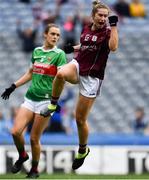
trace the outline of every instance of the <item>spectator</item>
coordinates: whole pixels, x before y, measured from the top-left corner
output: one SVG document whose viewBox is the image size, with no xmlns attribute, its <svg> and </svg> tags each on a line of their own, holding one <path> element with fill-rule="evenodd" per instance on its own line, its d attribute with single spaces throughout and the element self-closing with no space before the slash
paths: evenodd
<svg viewBox="0 0 149 180">
<path fill-rule="evenodd" d="M 69 0 L 57 0 L 56 2 L 58 6 L 60 6 L 64 4 L 69 2 Z"/>
<path fill-rule="evenodd" d="M 19 0 L 19 2 L 26 3 L 26 4 L 30 3 L 30 0 Z"/>
<path fill-rule="evenodd" d="M 140 3 L 140 0 L 132 0 L 129 7 L 130 9 L 130 15 L 133 17 L 142 17 L 142 18 L 146 16 L 146 13 L 144 5 L 141 1 Z"/>
<path fill-rule="evenodd" d="M 22 50 L 27 53 L 29 53 L 33 51 L 36 46 L 36 39 L 37 31 L 37 27 L 33 28 L 29 27 L 23 30 L 21 28 L 21 21 L 19 21 L 21 20 L 17 21 L 17 31 L 18 35 L 22 41 Z"/>
<path fill-rule="evenodd" d="M 135 133 L 144 134 L 146 130 L 148 125 L 146 119 L 145 120 L 145 115 L 144 108 L 142 107 L 137 107 L 135 111 L 135 118 L 132 123 L 132 127 Z"/>
<path fill-rule="evenodd" d="M 127 1 L 123 0 L 117 0 L 113 6 L 113 8 L 120 17 L 130 17 L 129 4 Z"/>
<path fill-rule="evenodd" d="M 51 23 L 55 23 L 56 20 L 60 17 L 59 15 L 60 9 L 60 5 L 58 4 L 56 4 L 56 8 L 51 10 L 50 9 L 46 10 L 44 10 L 43 6 L 43 2 L 38 2 L 34 4 L 32 8 L 32 13 L 34 20 L 39 21 L 37 22 L 42 23 L 43 27 L 43 28 L 47 26 L 46 25 Z"/>
<path fill-rule="evenodd" d="M 90 16 L 85 15 L 85 17 L 84 15 L 81 19 L 82 30 L 86 25 L 88 25 L 92 23 L 92 20 Z"/>
<path fill-rule="evenodd" d="M 32 13 L 34 20 L 39 20 L 40 22 L 41 18 L 41 17 L 43 9 L 43 7 L 42 9 L 43 4 L 38 2 L 36 3 L 32 6 Z"/>
<path fill-rule="evenodd" d="M 73 16 L 69 16 L 65 19 L 67 20 L 65 21 L 63 26 L 64 38 L 64 45 L 67 44 L 72 44 L 72 45 L 76 44 L 76 40 L 75 29 L 75 18 Z"/>
<path fill-rule="evenodd" d="M 55 22 L 59 17 L 59 7 L 58 5 L 55 11 L 55 13 L 54 13 L 50 10 L 43 12 L 41 16 L 41 20 L 43 24 L 44 27 L 51 23 L 55 23 Z"/>
</svg>

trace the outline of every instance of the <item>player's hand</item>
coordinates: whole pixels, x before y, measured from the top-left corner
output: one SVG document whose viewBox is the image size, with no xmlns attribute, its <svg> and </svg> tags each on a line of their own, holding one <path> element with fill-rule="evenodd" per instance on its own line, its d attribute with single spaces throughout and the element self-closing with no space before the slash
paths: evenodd
<svg viewBox="0 0 149 180">
<path fill-rule="evenodd" d="M 16 89 L 16 85 L 13 83 L 10 87 L 5 89 L 5 90 L 2 94 L 1 96 L 4 100 L 9 99 L 10 94 Z"/>
<path fill-rule="evenodd" d="M 70 54 L 70 53 L 74 52 L 74 49 L 72 45 L 70 44 L 68 44 L 64 46 L 64 51 L 66 54 Z"/>
<path fill-rule="evenodd" d="M 116 15 L 112 15 L 108 17 L 110 26 L 116 26 L 118 21 L 118 16 Z"/>
</svg>

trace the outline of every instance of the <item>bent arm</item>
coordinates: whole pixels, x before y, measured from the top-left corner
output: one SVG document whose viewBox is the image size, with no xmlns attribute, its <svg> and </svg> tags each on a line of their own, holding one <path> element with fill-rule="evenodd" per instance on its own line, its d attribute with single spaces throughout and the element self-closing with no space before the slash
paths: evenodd
<svg viewBox="0 0 149 180">
<path fill-rule="evenodd" d="M 73 46 L 74 50 L 74 51 L 78 51 L 80 49 L 81 45 L 82 44 L 80 44 Z"/>
<path fill-rule="evenodd" d="M 112 51 L 116 51 L 116 50 L 118 47 L 118 31 L 116 26 L 112 26 L 111 28 L 111 32 L 109 42 L 109 49 Z"/>
<path fill-rule="evenodd" d="M 32 73 L 33 69 L 31 68 L 29 68 L 27 72 L 13 84 L 17 85 L 15 86 L 17 87 L 21 86 L 26 83 L 32 79 Z"/>
</svg>

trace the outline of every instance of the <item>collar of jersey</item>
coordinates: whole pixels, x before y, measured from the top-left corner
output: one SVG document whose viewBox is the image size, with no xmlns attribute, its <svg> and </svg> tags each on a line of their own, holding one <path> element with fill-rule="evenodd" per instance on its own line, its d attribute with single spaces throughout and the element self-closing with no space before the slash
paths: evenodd
<svg viewBox="0 0 149 180">
<path fill-rule="evenodd" d="M 43 46 L 41 47 L 44 52 L 48 52 L 53 51 L 57 52 L 57 46 L 55 46 L 51 49 L 49 49 L 45 50 Z"/>
</svg>

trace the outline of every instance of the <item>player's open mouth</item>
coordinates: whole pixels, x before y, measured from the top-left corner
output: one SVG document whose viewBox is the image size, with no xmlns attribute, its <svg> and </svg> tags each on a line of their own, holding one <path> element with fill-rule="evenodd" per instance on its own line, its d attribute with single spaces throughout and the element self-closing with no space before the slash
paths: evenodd
<svg viewBox="0 0 149 180">
<path fill-rule="evenodd" d="M 100 26 L 104 25 L 104 22 L 100 22 L 98 23 Z"/>
</svg>

